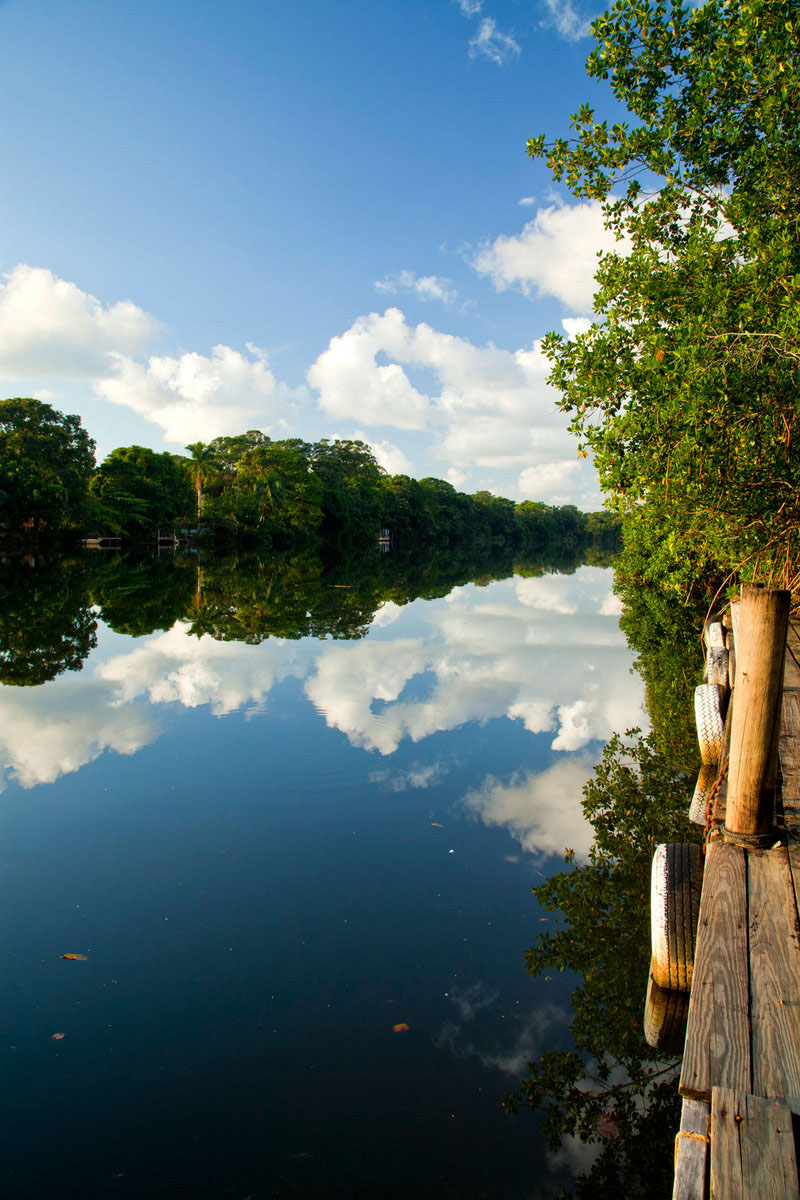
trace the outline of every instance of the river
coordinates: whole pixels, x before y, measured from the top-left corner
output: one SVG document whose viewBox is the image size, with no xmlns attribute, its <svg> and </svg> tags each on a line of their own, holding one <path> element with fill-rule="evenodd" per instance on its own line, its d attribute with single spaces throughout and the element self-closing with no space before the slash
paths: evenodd
<svg viewBox="0 0 800 1200">
<path fill-rule="evenodd" d="M 382 559 L 378 581 L 299 566 L 283 574 L 262 563 L 207 566 L 190 558 L 136 567 L 110 559 L 4 564 L 0 712 L 3 910 L 4 1194 L 11 1200 L 118 1197 L 259 1200 L 275 1197 L 530 1200 L 554 1196 L 586 1162 L 580 1146 L 548 1153 L 530 1113 L 506 1117 L 499 1102 L 541 1051 L 568 1038 L 572 976 L 528 977 L 523 952 L 554 917 L 539 909 L 529 889 L 562 865 L 566 845 L 584 860 L 592 838 L 580 807 L 581 789 L 610 734 L 642 722 L 642 686 L 621 630 L 610 568 L 583 565 L 563 574 L 539 569 L 413 589 Z"/>
</svg>

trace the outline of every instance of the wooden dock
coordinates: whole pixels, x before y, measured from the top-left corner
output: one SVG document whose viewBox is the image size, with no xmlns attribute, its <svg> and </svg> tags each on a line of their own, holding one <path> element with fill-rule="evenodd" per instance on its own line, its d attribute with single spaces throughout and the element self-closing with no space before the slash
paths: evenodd
<svg viewBox="0 0 800 1200">
<path fill-rule="evenodd" d="M 800 747 L 800 635 L 791 623 L 785 653 L 780 732 L 776 835 L 773 847 L 758 849 L 723 841 L 726 797 L 724 785 L 715 803 L 713 827 L 705 861 L 685 1047 L 679 1088 L 684 1099 L 681 1129 L 676 1138 L 674 1200 L 800 1200 L 794 1127 L 800 1122 Z M 727 720 L 722 765 L 730 748 L 731 721 Z"/>
</svg>

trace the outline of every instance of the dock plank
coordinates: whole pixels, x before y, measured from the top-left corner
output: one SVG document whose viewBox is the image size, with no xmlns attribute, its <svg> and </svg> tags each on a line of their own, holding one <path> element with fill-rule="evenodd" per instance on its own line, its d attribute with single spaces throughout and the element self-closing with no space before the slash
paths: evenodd
<svg viewBox="0 0 800 1200">
<path fill-rule="evenodd" d="M 788 850 L 782 847 L 768 851 L 747 851 L 752 1067 L 752 1091 L 760 1096 L 783 1097 L 791 1110 L 800 1114 L 800 932 Z"/>
<path fill-rule="evenodd" d="M 800 629 L 794 621 L 790 620 L 787 638 L 787 646 L 784 671 L 784 687 L 793 688 L 800 688 Z"/>
<path fill-rule="evenodd" d="M 780 1101 L 737 1092 L 731 1089 L 715 1088 L 712 1096 L 711 1123 L 710 1200 L 800 1200 L 791 1114 L 787 1106 Z"/>
<path fill-rule="evenodd" d="M 727 1087 L 743 1092 L 751 1092 L 746 882 L 746 856 L 739 847 L 718 841 L 710 844 L 706 858 L 686 1039 L 679 1090 L 683 1098 L 710 1101 L 713 1087 Z"/>
<path fill-rule="evenodd" d="M 800 837 L 800 691 L 790 691 L 785 689 L 783 696 L 779 750 L 779 758 L 781 773 L 781 792 L 784 821 L 789 841 L 797 841 Z"/>
<path fill-rule="evenodd" d="M 672 1200 L 704 1200 L 706 1192 L 708 1165 L 710 1105 L 704 1102 L 685 1099 L 683 1103 L 680 1129 L 675 1142 L 675 1168 Z"/>
</svg>

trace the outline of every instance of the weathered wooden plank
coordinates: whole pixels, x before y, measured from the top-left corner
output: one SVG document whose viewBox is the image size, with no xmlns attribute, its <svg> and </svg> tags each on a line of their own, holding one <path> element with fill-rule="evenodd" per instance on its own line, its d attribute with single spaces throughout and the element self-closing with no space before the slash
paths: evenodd
<svg viewBox="0 0 800 1200">
<path fill-rule="evenodd" d="M 712 1098 L 711 1129 L 710 1200 L 800 1200 L 791 1113 L 781 1101 L 715 1087 Z"/>
<path fill-rule="evenodd" d="M 784 821 L 787 827 L 800 824 L 800 691 L 792 691 L 784 689 L 782 704 L 779 755 L 782 782 L 781 790 Z"/>
<path fill-rule="evenodd" d="M 795 622 L 791 620 L 787 637 L 787 648 L 784 681 L 785 687 L 800 688 L 800 632 Z"/>
<path fill-rule="evenodd" d="M 717 840 L 709 845 L 705 866 L 686 1039 L 679 1092 L 686 1098 L 710 1101 L 713 1087 L 722 1086 L 745 1092 L 751 1090 L 751 1073 L 745 851 Z"/>
<path fill-rule="evenodd" d="M 680 1129 L 675 1142 L 675 1169 L 673 1191 L 673 1200 L 704 1200 L 707 1193 L 710 1105 L 701 1101 L 684 1099 L 683 1103 Z"/>
<path fill-rule="evenodd" d="M 762 1096 L 782 1097 L 794 1112 L 800 1113 L 800 931 L 788 852 L 784 846 L 772 851 L 747 851 L 748 884 L 752 1076 L 752 1092 Z"/>
</svg>

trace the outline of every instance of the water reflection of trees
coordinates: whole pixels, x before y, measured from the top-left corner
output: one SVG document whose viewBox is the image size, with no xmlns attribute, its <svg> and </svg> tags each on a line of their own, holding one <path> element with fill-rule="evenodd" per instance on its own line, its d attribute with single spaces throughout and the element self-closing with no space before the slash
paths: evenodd
<svg viewBox="0 0 800 1200">
<path fill-rule="evenodd" d="M 705 611 L 705 599 L 687 607 L 657 588 L 636 588 L 617 584 L 625 607 L 622 622 L 646 683 L 652 731 L 646 738 L 637 730 L 612 739 L 584 790 L 583 809 L 596 838 L 586 863 L 576 864 L 569 848 L 565 853 L 565 868 L 532 890 L 544 909 L 559 914 L 557 933 L 543 933 L 525 956 L 530 973 L 570 970 L 582 977 L 573 994 L 572 1045 L 549 1051 L 530 1066 L 528 1076 L 506 1102 L 511 1112 L 525 1106 L 542 1111 L 545 1131 L 555 1151 L 567 1136 L 597 1145 L 598 1156 L 592 1168 L 575 1181 L 572 1194 L 578 1197 L 667 1197 L 671 1194 L 674 1138 L 680 1117 L 676 1062 L 648 1046 L 642 1036 L 642 1021 L 650 952 L 649 913 L 650 864 L 658 842 L 696 840 L 697 828 L 688 824 L 689 801 L 699 759 L 692 717 L 692 693 L 700 659 L 698 637 Z"/>
<path fill-rule="evenodd" d="M 446 547 L 384 554 L 371 546 L 361 554 L 326 558 L 312 552 L 280 556 L 253 553 L 222 558 L 188 555 L 143 558 L 122 554 L 103 556 L 86 555 L 60 560 L 8 559 L 0 570 L 0 682 L 21 685 L 40 684 L 67 670 L 78 670 L 96 642 L 96 613 L 113 631 L 136 637 L 171 628 L 178 619 L 188 623 L 192 635 L 257 644 L 271 637 L 294 639 L 305 637 L 353 639 L 365 636 L 380 606 L 389 601 L 401 606 L 419 598 L 437 598 L 468 582 L 484 584 L 516 574 L 573 573 L 585 559 L 581 550 L 554 548 L 533 562 L 521 562 L 502 549 L 487 549 L 481 554 Z"/>
<path fill-rule="evenodd" d="M 6 560 L 0 572 L 0 683 L 18 686 L 34 686 L 47 682 L 65 671 L 78 671 L 96 642 L 96 620 L 91 607 L 85 566 L 80 560 L 66 559 L 56 563 L 27 558 Z"/>
</svg>

